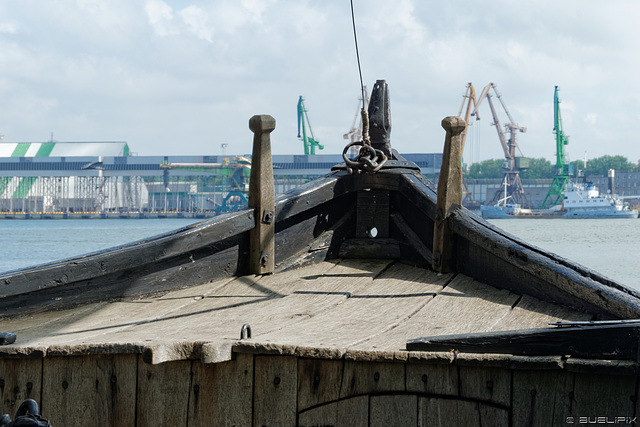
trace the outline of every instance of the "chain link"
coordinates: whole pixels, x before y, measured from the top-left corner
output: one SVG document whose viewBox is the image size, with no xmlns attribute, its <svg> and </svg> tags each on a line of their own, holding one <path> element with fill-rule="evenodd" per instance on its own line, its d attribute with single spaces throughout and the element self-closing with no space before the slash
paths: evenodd
<svg viewBox="0 0 640 427">
<path fill-rule="evenodd" d="M 387 156 L 380 150 L 372 147 L 369 138 L 369 120 L 368 113 L 364 107 L 361 111 L 362 121 L 362 141 L 355 141 L 347 144 L 343 151 L 342 155 L 348 170 L 349 174 L 360 174 L 361 172 L 374 173 L 381 169 L 381 168 L 387 160 Z M 349 149 L 355 146 L 361 146 L 357 157 L 351 160 L 347 155 Z"/>
<path fill-rule="evenodd" d="M 362 172 L 374 173 L 381 169 L 381 168 L 387 160 L 387 156 L 380 150 L 374 149 L 371 145 L 367 145 L 364 141 L 356 141 L 348 144 L 343 151 L 343 158 L 347 167 L 349 174 L 358 174 Z M 348 158 L 347 153 L 352 146 L 361 146 L 358 156 L 354 159 Z"/>
</svg>

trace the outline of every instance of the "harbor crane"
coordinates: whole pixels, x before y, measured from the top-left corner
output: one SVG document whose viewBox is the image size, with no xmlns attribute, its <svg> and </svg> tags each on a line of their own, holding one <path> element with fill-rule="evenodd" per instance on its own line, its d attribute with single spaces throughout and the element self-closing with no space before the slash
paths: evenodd
<svg viewBox="0 0 640 427">
<path fill-rule="evenodd" d="M 343 138 L 349 140 L 350 143 L 362 141 L 363 138 L 362 133 L 363 126 L 362 125 L 362 118 L 361 111 L 368 109 L 370 98 L 367 86 L 364 86 L 364 100 L 361 95 L 359 98 L 358 107 L 355 114 L 351 128 L 348 132 L 343 135 Z M 359 151 L 358 146 L 353 145 L 349 150 L 348 155 L 353 156 L 357 156 Z"/>
<path fill-rule="evenodd" d="M 361 109 L 368 109 L 369 99 L 369 93 L 367 87 L 368 86 L 364 86 L 364 99 L 361 97 L 358 98 L 359 100 L 358 106 L 351 128 L 348 132 L 343 135 L 343 138 L 349 140 L 349 142 L 357 142 L 362 140 L 362 122 Z"/>
<path fill-rule="evenodd" d="M 483 90 L 477 101 L 475 108 L 471 115 L 477 117 L 478 109 L 484 99 L 487 99 L 493 118 L 493 125 L 495 126 L 506 160 L 502 167 L 505 169 L 504 178 L 500 187 L 496 192 L 491 203 L 495 204 L 502 199 L 504 194 L 514 202 L 519 204 L 525 207 L 529 207 L 524 191 L 519 174 L 520 170 L 528 169 L 528 159 L 523 157 L 516 157 L 516 136 L 517 132 L 526 133 L 526 127 L 522 127 L 515 124 L 493 82 L 489 83 Z M 508 141 L 502 129 L 496 110 L 492 101 L 494 94 L 498 99 L 510 121 L 503 126 L 509 135 Z M 493 95 L 489 92 L 493 90 Z"/>
<path fill-rule="evenodd" d="M 466 109 L 464 118 L 466 126 L 465 129 L 461 135 L 461 153 L 464 153 L 465 143 L 468 130 L 471 125 L 469 121 L 472 108 L 476 110 L 477 102 L 475 90 L 471 82 L 469 82 L 461 105 L 458 117 L 463 118 L 462 113 L 466 105 Z M 475 203 L 472 198 L 464 176 L 464 169 L 463 167 L 462 183 L 463 199 L 463 203 L 471 205 Z M 480 120 L 478 115 L 476 112 L 476 120 Z"/>
<path fill-rule="evenodd" d="M 555 135 L 556 143 L 556 174 L 542 204 L 543 208 L 560 204 L 563 200 L 563 192 L 568 182 L 570 177 L 573 173 L 573 165 L 568 164 L 568 160 L 564 150 L 564 146 L 568 145 L 569 141 L 563 130 L 559 104 L 560 104 L 558 93 L 558 86 L 555 86 L 554 95 L 554 126 L 553 131 Z"/>
<path fill-rule="evenodd" d="M 301 95 L 299 98 L 297 110 L 298 126 L 298 138 L 303 142 L 305 155 L 315 154 L 316 147 L 321 151 L 324 147 L 314 138 L 307 112 L 307 110 L 304 104 L 304 99 Z"/>
</svg>

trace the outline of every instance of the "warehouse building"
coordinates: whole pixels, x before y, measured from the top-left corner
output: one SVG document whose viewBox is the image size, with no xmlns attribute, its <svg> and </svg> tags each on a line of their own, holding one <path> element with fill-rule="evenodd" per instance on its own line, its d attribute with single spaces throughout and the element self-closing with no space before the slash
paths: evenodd
<svg viewBox="0 0 640 427">
<path fill-rule="evenodd" d="M 246 206 L 250 171 L 250 155 L 234 156 L 136 156 L 131 152 L 127 143 L 120 141 L 98 142 L 51 142 L 40 143 L 17 142 L 0 142 L 0 218 L 80 218 L 193 216 L 207 217 Z M 272 160 L 277 195 L 329 172 L 332 166 L 343 162 L 342 155 L 274 155 Z M 405 157 L 420 166 L 424 174 L 433 175 L 439 171 L 442 160 L 442 153 L 430 154 L 410 154 Z"/>
</svg>

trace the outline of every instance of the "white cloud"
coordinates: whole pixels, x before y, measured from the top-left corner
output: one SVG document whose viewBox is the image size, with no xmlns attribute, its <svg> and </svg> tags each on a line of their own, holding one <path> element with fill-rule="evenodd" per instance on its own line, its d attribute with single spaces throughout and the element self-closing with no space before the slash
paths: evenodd
<svg viewBox="0 0 640 427">
<path fill-rule="evenodd" d="M 18 30 L 18 24 L 14 22 L 0 22 L 0 33 L 13 34 L 15 34 Z"/>
<path fill-rule="evenodd" d="M 53 131 L 70 139 L 125 139 L 139 154 L 208 154 L 218 150 L 220 137 L 229 142 L 229 151 L 249 153 L 251 138 L 246 122 L 252 114 L 267 113 L 277 118 L 275 153 L 300 153 L 294 109 L 299 95 L 304 95 L 317 138 L 326 146 L 325 152 L 341 153 L 342 135 L 351 125 L 359 94 L 359 86 L 349 3 L 339 0 L 144 0 L 61 0 L 54 2 L 25 0 L 0 3 L 0 96 L 9 101 L 0 106 L 0 131 L 7 140 L 36 139 Z M 517 137 L 523 155 L 553 158 L 553 88 L 560 85 L 565 132 L 571 135 L 570 151 L 595 153 L 606 150 L 640 160 L 635 124 L 640 106 L 640 84 L 635 75 L 640 67 L 639 28 L 634 21 L 640 13 L 640 3 L 624 0 L 607 3 L 545 0 L 527 3 L 499 0 L 490 8 L 476 1 L 354 0 L 364 80 L 369 87 L 381 77 L 390 83 L 393 121 L 392 140 L 397 149 L 407 152 L 441 151 L 444 135 L 439 123 L 444 116 L 457 114 L 467 82 L 473 82 L 479 92 L 488 82 L 495 82 L 515 122 L 529 130 Z M 483 120 L 474 129 L 476 160 L 503 156 L 487 105 L 482 105 Z"/>
<path fill-rule="evenodd" d="M 159 36 L 163 36 L 174 35 L 179 33 L 175 26 L 174 13 L 172 8 L 162 0 L 146 0 L 144 8 L 148 18 L 148 21 L 155 33 Z"/>
<path fill-rule="evenodd" d="M 200 8 L 197 6 L 191 5 L 180 11 L 179 14 L 189 30 L 193 34 L 198 38 L 212 43 L 213 31 L 208 25 L 208 15 Z"/>
</svg>

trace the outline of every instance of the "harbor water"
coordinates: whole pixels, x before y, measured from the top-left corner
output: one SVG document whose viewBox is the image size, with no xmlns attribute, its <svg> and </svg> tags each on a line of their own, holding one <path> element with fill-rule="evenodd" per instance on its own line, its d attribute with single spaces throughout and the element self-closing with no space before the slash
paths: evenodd
<svg viewBox="0 0 640 427">
<path fill-rule="evenodd" d="M 3 272 L 73 257 L 117 246 L 178 229 L 201 220 L 195 219 L 166 219 L 76 219 L 42 220 L 33 219 L 25 220 L 0 220 L 0 272 Z"/>
<path fill-rule="evenodd" d="M 596 271 L 610 278 L 635 289 L 640 291 L 640 219 L 529 219 L 528 218 L 489 220 L 489 222 L 537 247 L 556 254 Z"/>
<path fill-rule="evenodd" d="M 124 244 L 180 228 L 199 221 L 195 219 L 120 219 L 68 220 L 0 220 L 0 272 L 8 271 L 76 256 Z M 583 265 L 628 286 L 640 290 L 640 219 L 502 219 L 489 222 L 539 248 L 552 252 Z"/>
</svg>

